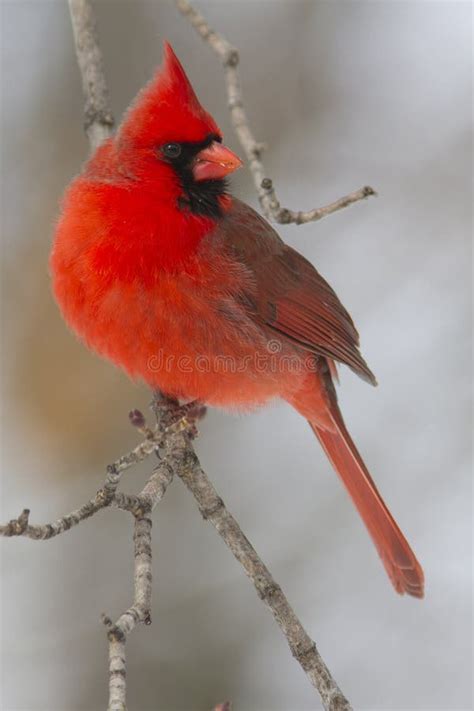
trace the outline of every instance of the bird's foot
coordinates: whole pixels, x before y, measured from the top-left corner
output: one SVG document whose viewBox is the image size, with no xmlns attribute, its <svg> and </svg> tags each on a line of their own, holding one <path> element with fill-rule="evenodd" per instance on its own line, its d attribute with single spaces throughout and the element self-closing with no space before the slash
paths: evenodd
<svg viewBox="0 0 474 711">
<path fill-rule="evenodd" d="M 194 400 L 180 405 L 179 401 L 160 392 L 155 392 L 151 405 L 158 422 L 164 429 L 177 428 L 187 432 L 189 436 L 193 438 L 197 436 L 198 432 L 196 423 L 204 417 L 207 411 L 206 406 L 198 400 Z"/>
</svg>

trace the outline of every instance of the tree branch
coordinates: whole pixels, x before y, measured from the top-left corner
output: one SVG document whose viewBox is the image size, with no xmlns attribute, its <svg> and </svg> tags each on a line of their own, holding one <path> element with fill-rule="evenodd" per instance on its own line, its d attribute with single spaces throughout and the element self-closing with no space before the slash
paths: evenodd
<svg viewBox="0 0 474 711">
<path fill-rule="evenodd" d="M 175 456 L 173 460 L 173 467 L 176 475 L 180 477 L 195 498 L 203 518 L 210 521 L 240 564 L 253 584 L 259 597 L 266 603 L 285 637 L 293 655 L 319 693 L 325 709 L 332 711 L 349 711 L 350 705 L 336 683 L 318 651 L 314 642 L 307 633 L 289 603 L 281 588 L 276 582 L 241 529 L 235 518 L 231 515 L 201 466 L 187 432 L 176 435 Z M 173 404 L 160 401 L 154 403 L 154 408 L 158 421 L 169 414 Z"/>
<path fill-rule="evenodd" d="M 104 140 L 110 136 L 114 123 L 114 119 L 109 103 L 108 92 L 103 65 L 102 53 L 99 45 L 94 11 L 89 0 L 68 0 L 75 43 L 77 60 L 80 70 L 85 101 L 84 114 L 84 129 L 87 135 L 92 151 Z"/>
<path fill-rule="evenodd" d="M 128 636 L 139 623 L 151 625 L 152 575 L 152 559 L 151 536 L 152 523 L 151 514 L 164 495 L 173 478 L 173 469 L 166 458 L 158 466 L 139 496 L 134 528 L 134 599 L 132 605 L 113 623 L 107 615 L 101 616 L 108 629 L 109 651 L 109 711 L 126 711 L 126 642 Z M 167 445 L 168 451 L 172 442 L 172 436 Z M 166 456 L 171 456 L 169 450 Z"/>
<path fill-rule="evenodd" d="M 34 540 L 47 540 L 69 530 L 74 526 L 89 518 L 102 509 L 111 506 L 115 506 L 119 508 L 133 512 L 135 506 L 133 497 L 120 493 L 116 493 L 123 472 L 132 466 L 142 461 L 155 451 L 159 449 L 163 441 L 164 433 L 157 427 L 154 431 L 150 431 L 147 439 L 136 447 L 130 452 L 122 456 L 113 463 L 107 467 L 107 474 L 104 483 L 95 496 L 79 508 L 53 522 L 39 525 L 29 525 L 29 519 L 30 509 L 24 509 L 18 518 L 10 520 L 6 525 L 0 525 L 0 535 L 5 537 L 22 536 L 28 537 Z"/>
<path fill-rule="evenodd" d="M 247 158 L 260 204 L 266 217 L 280 224 L 294 224 L 298 225 L 316 221 L 365 198 L 377 195 L 371 186 L 366 186 L 345 196 L 326 206 L 306 211 L 294 211 L 281 206 L 276 194 L 273 182 L 266 174 L 262 160 L 265 144 L 257 141 L 252 132 L 244 106 L 238 67 L 239 61 L 239 52 L 227 39 L 210 27 L 203 15 L 198 12 L 188 0 L 175 0 L 177 8 L 189 21 L 196 31 L 222 61 L 224 68 L 229 111 L 234 129 Z"/>
<path fill-rule="evenodd" d="M 203 413 L 192 405 L 181 407 L 173 401 L 158 395 L 153 402 L 153 408 L 158 421 L 154 430 L 147 428 L 142 414 L 135 410 L 130 415 L 130 420 L 148 437 L 144 442 L 109 466 L 105 484 L 92 499 L 79 509 L 59 519 L 56 523 L 33 527 L 28 524 L 28 510 L 23 511 L 18 518 L 0 527 L 0 533 L 5 536 L 20 535 L 42 541 L 64 532 L 103 508 L 114 506 L 127 510 L 135 516 L 134 540 L 135 546 L 135 590 L 133 604 L 114 623 L 105 614 L 102 619 L 108 628 L 109 650 L 109 711 L 118 711 L 126 708 L 126 638 L 139 623 L 151 624 L 151 598 L 152 588 L 151 513 L 161 500 L 174 475 L 179 476 L 195 498 L 203 518 L 211 522 L 253 583 L 258 595 L 270 609 L 288 644 L 293 655 L 320 694 L 325 709 L 332 711 L 349 711 L 351 707 L 339 688 L 313 642 L 295 614 L 281 588 L 275 581 L 234 518 L 227 509 L 201 466 L 190 439 L 196 434 L 195 418 Z M 139 495 L 124 494 L 116 491 L 123 472 L 154 452 L 158 453 L 161 446 L 161 460 Z"/>
</svg>

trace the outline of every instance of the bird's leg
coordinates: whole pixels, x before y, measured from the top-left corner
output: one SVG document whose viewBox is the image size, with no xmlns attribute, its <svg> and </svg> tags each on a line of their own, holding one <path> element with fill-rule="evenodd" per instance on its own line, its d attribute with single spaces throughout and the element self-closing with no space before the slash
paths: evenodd
<svg viewBox="0 0 474 711">
<path fill-rule="evenodd" d="M 183 429 L 186 429 L 191 437 L 197 436 L 197 431 L 196 422 L 205 416 L 207 409 L 199 400 L 195 400 L 182 404 L 176 399 L 165 394 L 160 391 L 155 391 L 151 405 L 153 411 L 159 424 L 166 428 L 182 423 Z"/>
<path fill-rule="evenodd" d="M 196 399 L 182 405 L 180 409 L 184 411 L 184 415 L 188 421 L 193 421 L 195 422 L 204 418 L 207 413 L 207 407 L 200 400 Z"/>
</svg>

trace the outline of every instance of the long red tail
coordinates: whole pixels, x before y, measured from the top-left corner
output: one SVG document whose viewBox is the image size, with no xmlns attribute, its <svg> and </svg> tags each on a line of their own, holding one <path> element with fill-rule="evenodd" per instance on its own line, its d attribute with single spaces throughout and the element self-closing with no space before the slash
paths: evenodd
<svg viewBox="0 0 474 711">
<path fill-rule="evenodd" d="M 409 545 L 389 511 L 377 489 L 361 457 L 346 428 L 338 406 L 336 396 L 329 373 L 320 379 L 325 384 L 327 413 L 334 427 L 328 429 L 317 424 L 310 422 L 312 428 L 345 486 L 355 505 L 376 547 L 389 576 L 397 592 L 401 594 L 405 593 L 421 599 L 424 594 L 424 575 L 421 567 Z"/>
<path fill-rule="evenodd" d="M 321 429 L 310 423 L 331 462 L 341 478 L 359 513 L 376 547 L 389 576 L 397 592 L 401 594 L 405 593 L 420 598 L 424 596 L 424 577 L 422 569 L 408 543 L 394 520 L 380 495 L 341 418 L 341 422 L 337 424 L 337 430 L 333 432 Z"/>
</svg>

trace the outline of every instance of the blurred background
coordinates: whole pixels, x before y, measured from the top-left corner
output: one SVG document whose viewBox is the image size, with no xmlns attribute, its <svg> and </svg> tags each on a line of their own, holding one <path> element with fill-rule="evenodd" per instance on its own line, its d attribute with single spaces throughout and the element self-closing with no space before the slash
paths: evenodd
<svg viewBox="0 0 474 711">
<path fill-rule="evenodd" d="M 212 411 L 203 424 L 197 450 L 214 484 L 281 585 L 355 709 L 471 709 L 471 384 L 470 255 L 471 217 L 471 6 L 469 2 L 203 1 L 197 7 L 241 50 L 244 97 L 255 134 L 270 145 L 265 161 L 283 204 L 298 210 L 321 205 L 369 183 L 380 195 L 316 224 L 278 228 L 284 239 L 310 259 L 332 284 L 359 326 L 363 352 L 381 385 L 374 390 L 342 368 L 340 402 L 349 427 L 394 514 L 425 567 L 427 593 L 424 602 L 395 596 L 363 526 L 304 420 L 282 404 L 242 417 Z M 3 393 L 1 519 L 7 521 L 29 505 L 32 523 L 49 521 L 81 504 L 100 487 L 106 465 L 138 442 L 126 416 L 134 406 L 146 411 L 151 395 L 87 351 L 67 330 L 51 297 L 47 261 L 60 195 L 89 152 L 82 130 L 82 95 L 66 1 L 2 0 L 2 371 Z M 176 480 L 154 515 L 154 581 L 153 626 L 135 631 L 128 645 L 129 706 L 139 711 L 205 711 L 223 699 L 233 700 L 235 711 L 302 711 L 319 708 L 319 702 L 267 610 L 211 526 L 203 522 L 189 493 Z M 49 543 L 15 539 L 2 542 L 2 710 L 99 711 L 107 706 L 107 647 L 100 612 L 116 617 L 130 603 L 132 592 L 132 521 L 120 511 L 107 511 Z M 240 152 L 227 115 L 222 68 L 170 2 L 99 0 L 95 5 L 113 108 L 117 119 L 160 62 L 162 41 L 169 38 L 187 70 L 202 102 L 216 117 L 231 148 Z M 256 207 L 250 175 L 244 169 L 234 178 L 234 193 Z M 125 476 L 123 489 L 138 492 L 152 466 L 151 462 Z"/>
</svg>

